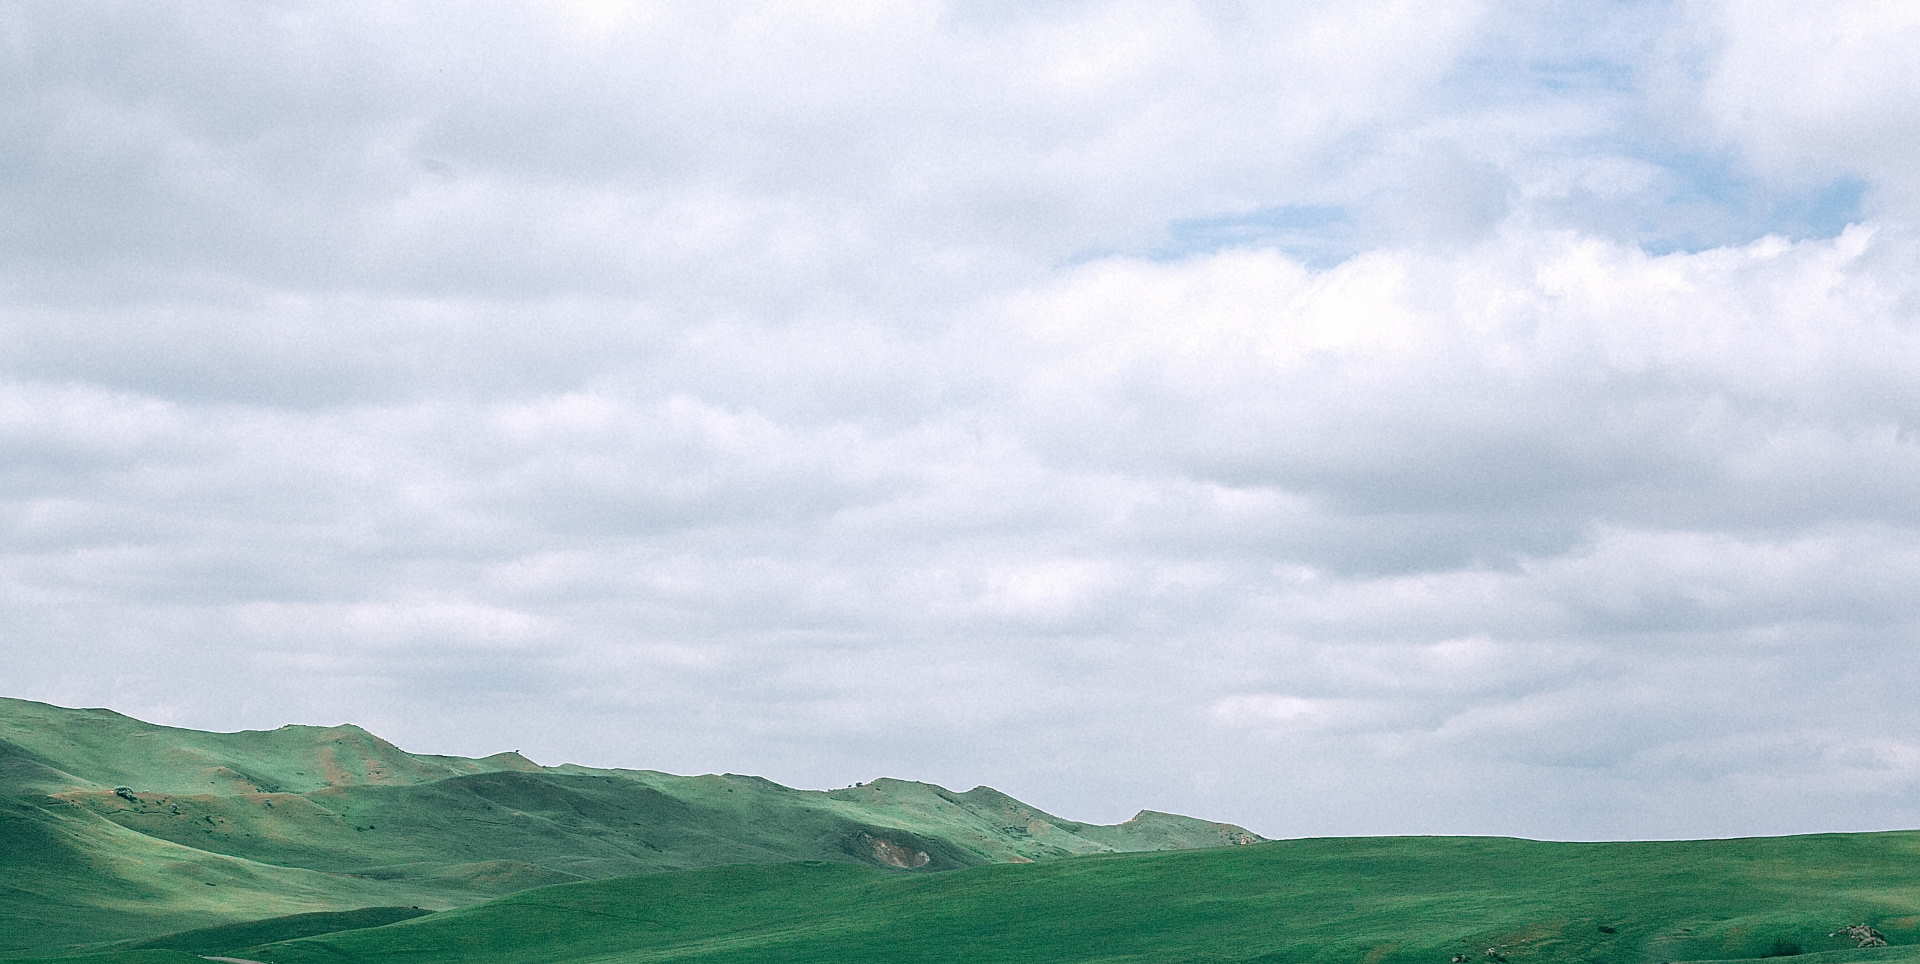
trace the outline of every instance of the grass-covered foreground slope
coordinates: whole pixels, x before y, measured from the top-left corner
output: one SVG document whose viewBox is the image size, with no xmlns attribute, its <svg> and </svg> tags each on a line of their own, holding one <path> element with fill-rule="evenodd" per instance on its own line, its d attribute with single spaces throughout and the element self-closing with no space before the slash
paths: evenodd
<svg viewBox="0 0 1920 964">
<path fill-rule="evenodd" d="M 429 912 L 414 907 L 372 907 L 348 911 L 299 914 L 184 931 L 131 943 L 126 951 L 169 950 L 216 955 L 233 948 L 376 927 L 424 916 Z"/>
<path fill-rule="evenodd" d="M 730 867 L 560 885 L 385 927 L 251 948 L 236 954 L 276 964 L 364 962 L 852 962 L 907 961 L 1027 962 L 1448 962 L 1458 954 L 1472 961 L 1630 962 L 1749 960 L 1806 953 L 1805 961 L 1911 961 L 1920 937 L 1920 833 L 1894 833 L 1690 842 L 1578 844 L 1483 838 L 1387 838 L 1284 841 L 1243 848 L 1079 858 L 1038 864 L 985 866 L 938 875 L 887 874 L 856 865 L 819 863 Z M 1876 925 L 1897 946 L 1865 952 L 1828 935 L 1843 924 Z"/>
<path fill-rule="evenodd" d="M 325 909 L 428 903 L 442 907 L 469 900 L 454 889 L 439 891 L 416 883 L 365 879 L 231 857 L 152 838 L 75 807 L 25 798 L 0 799 L 0 955 L 31 951 L 45 952 L 210 925 Z"/>
<path fill-rule="evenodd" d="M 962 793 L 911 781 L 885 780 L 832 792 L 794 790 L 754 777 L 540 766 L 513 752 L 477 759 L 411 754 L 355 726 L 290 726 L 268 731 L 210 733 L 148 724 L 107 710 L 78 710 L 0 698 L 0 952 L 46 952 L 275 916 L 379 906 L 449 908 L 549 883 L 727 864 L 827 860 L 919 871 L 1084 854 L 1257 841 L 1239 827 L 1147 812 L 1124 824 L 1103 827 L 1062 820 L 985 787 Z"/>
<path fill-rule="evenodd" d="M 208 958 L 190 953 L 170 950 L 135 950 L 106 952 L 49 958 L 7 958 L 10 964 L 47 964 L 57 961 L 61 964 L 206 964 Z"/>
<path fill-rule="evenodd" d="M 6 958 L 8 964 L 19 962 L 60 961 L 70 964 L 163 964 L 180 961 L 200 962 L 208 957 L 221 955 L 231 949 L 351 930 L 368 929 L 429 914 L 417 908 L 375 907 L 343 912 L 321 912 L 283 916 L 173 933 L 145 940 L 123 942 L 110 949 L 52 957 Z"/>
</svg>

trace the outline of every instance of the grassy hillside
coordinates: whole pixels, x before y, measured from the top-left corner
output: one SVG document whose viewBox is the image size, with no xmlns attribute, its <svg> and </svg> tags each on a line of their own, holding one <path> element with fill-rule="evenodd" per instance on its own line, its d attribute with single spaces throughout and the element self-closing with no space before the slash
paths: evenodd
<svg viewBox="0 0 1920 964">
<path fill-rule="evenodd" d="M 462 891 L 352 877 L 237 858 L 190 848 L 140 834 L 76 808 L 37 805 L 30 799 L 0 799 L 0 953 L 47 951 L 180 930 L 184 928 L 320 910 L 343 909 L 380 904 L 447 906 L 472 901 Z"/>
<path fill-rule="evenodd" d="M 423 916 L 430 912 L 410 907 L 370 907 L 347 911 L 298 914 L 179 932 L 133 943 L 122 951 L 170 950 L 213 955 L 235 948 L 354 930 L 369 929 Z"/>
<path fill-rule="evenodd" d="M 57 961 L 61 964 L 206 964 L 206 958 L 191 953 L 168 950 L 138 950 L 109 952 L 52 958 L 6 958 L 12 964 L 40 964 Z"/>
<path fill-rule="evenodd" d="M 62 789 L 64 785 L 127 786 L 162 794 L 300 793 L 336 786 L 417 784 L 462 775 L 503 770 L 532 770 L 538 767 L 511 752 L 477 760 L 452 757 L 409 754 L 356 726 L 285 726 L 274 730 L 213 733 L 149 724 L 106 709 L 69 709 L 23 700 L 0 698 L 0 738 L 62 772 L 38 775 L 35 784 Z"/>
<path fill-rule="evenodd" d="M 278 964 L 398 960 L 410 962 L 627 961 L 776 962 L 945 961 L 996 962 L 1445 962 L 1460 954 L 1473 961 L 1640 962 L 1762 959 L 1802 951 L 1805 961 L 1920 961 L 1920 833 L 1897 833 L 1669 843 L 1568 844 L 1482 838 L 1394 838 L 1285 841 L 1235 849 L 1091 857 L 1037 864 L 984 866 L 940 875 L 893 875 L 854 865 L 821 863 L 730 867 L 561 885 L 387 927 L 253 948 L 240 955 Z M 1901 947 L 1861 952 L 1830 931 L 1870 921 Z"/>
<path fill-rule="evenodd" d="M 513 752 L 477 759 L 411 754 L 352 725 L 213 733 L 150 725 L 110 711 L 70 709 L 0 698 L 0 895 L 0 953 L 54 950 L 267 917 L 388 905 L 444 909 L 557 882 L 729 864 L 832 860 L 914 872 L 1093 853 L 1250 842 L 1259 839 L 1238 827 L 1149 812 L 1115 827 L 1061 820 L 985 787 L 959 793 L 922 783 L 889 779 L 831 792 L 793 790 L 756 777 L 539 766 Z"/>
<path fill-rule="evenodd" d="M 835 791 L 797 791 L 754 777 L 538 766 L 514 753 L 474 759 L 410 754 L 355 727 L 295 727 L 224 735 L 154 726 L 108 712 L 0 699 L 0 956 L 91 951 L 93 963 L 189 961 L 213 953 L 270 962 L 967 961 L 1480 962 L 1920 961 L 1920 832 L 1663 843 L 1565 844 L 1482 838 L 1391 838 L 1262 842 L 1240 828 L 1149 811 L 1114 827 L 1068 822 L 985 787 L 963 792 L 887 778 Z M 1863 921 L 1881 929 L 1896 947 L 1858 951 L 1830 932 Z"/>
</svg>

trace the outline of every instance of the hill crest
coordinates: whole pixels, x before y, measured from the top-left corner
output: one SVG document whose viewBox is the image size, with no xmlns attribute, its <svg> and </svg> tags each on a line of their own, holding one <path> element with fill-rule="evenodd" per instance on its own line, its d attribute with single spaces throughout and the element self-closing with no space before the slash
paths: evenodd
<svg viewBox="0 0 1920 964">
<path fill-rule="evenodd" d="M 1241 844 L 1260 839 L 1241 828 L 1171 815 L 1108 826 L 1067 821 L 984 786 L 961 793 L 918 781 L 887 777 L 839 790 L 797 790 L 757 776 L 539 765 L 515 750 L 474 758 L 410 753 L 355 724 L 297 725 L 219 733 L 150 724 L 110 710 L 81 710 L 0 697 L 0 836 L 17 832 L 44 852 L 15 847 L 0 853 L 0 876 L 38 882 L 0 893 L 0 928 L 22 936 L 0 952 L 44 948 L 61 933 L 98 933 L 104 939 L 154 933 L 148 918 L 168 906 L 194 915 L 172 928 L 213 926 L 266 916 L 347 910 L 372 904 L 445 908 L 563 881 L 725 865 L 816 860 L 913 873 L 1089 854 Z M 100 894 L 100 906 L 70 903 L 52 911 L 8 908 L 24 894 L 71 891 Z"/>
</svg>

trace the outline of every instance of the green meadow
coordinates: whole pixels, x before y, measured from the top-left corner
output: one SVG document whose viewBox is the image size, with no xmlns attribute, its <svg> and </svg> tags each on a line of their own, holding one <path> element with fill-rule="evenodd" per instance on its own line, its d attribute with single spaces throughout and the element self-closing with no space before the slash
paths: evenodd
<svg viewBox="0 0 1920 964">
<path fill-rule="evenodd" d="M 1672 842 L 1556 843 L 1496 838 L 1397 837 L 1263 841 L 1234 826 L 1150 812 L 1117 827 L 1063 821 L 984 787 L 962 793 L 896 779 L 831 792 L 794 790 L 754 778 L 537 766 L 514 754 L 474 760 L 408 754 L 354 727 L 294 728 L 232 735 L 169 729 L 109 713 L 0 701 L 0 957 L 175 964 L 215 955 L 278 964 L 314 962 L 921 961 L 1475 962 L 1920 961 L 1920 832 Z M 1893 946 L 1863 950 L 1836 929 L 1869 923 Z"/>
<path fill-rule="evenodd" d="M 1858 952 L 1849 940 L 1827 936 L 1844 923 L 1872 922 L 1896 945 L 1920 942 L 1920 834 L 1897 833 L 1697 842 L 1577 844 L 1482 838 L 1389 838 L 1280 841 L 1242 848 L 1092 857 L 911 875 L 829 862 L 730 867 L 548 887 L 395 925 L 254 947 L 241 956 L 287 964 L 336 961 L 499 962 L 528 961 L 998 961 L 1425 962 L 1466 960 L 1637 962 L 1769 959 L 1788 955 L 1821 961 L 1911 960 L 1905 948 Z"/>
</svg>

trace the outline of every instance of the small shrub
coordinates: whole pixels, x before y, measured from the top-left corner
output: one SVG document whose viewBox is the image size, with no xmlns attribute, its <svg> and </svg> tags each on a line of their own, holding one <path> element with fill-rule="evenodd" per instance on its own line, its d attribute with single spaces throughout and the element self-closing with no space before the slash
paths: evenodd
<svg viewBox="0 0 1920 964">
<path fill-rule="evenodd" d="M 1846 927 L 1832 933 L 1828 937 L 1843 937 L 1854 940 L 1858 948 L 1883 947 L 1888 946 L 1885 935 L 1869 925 L 1865 923 Z"/>
</svg>

